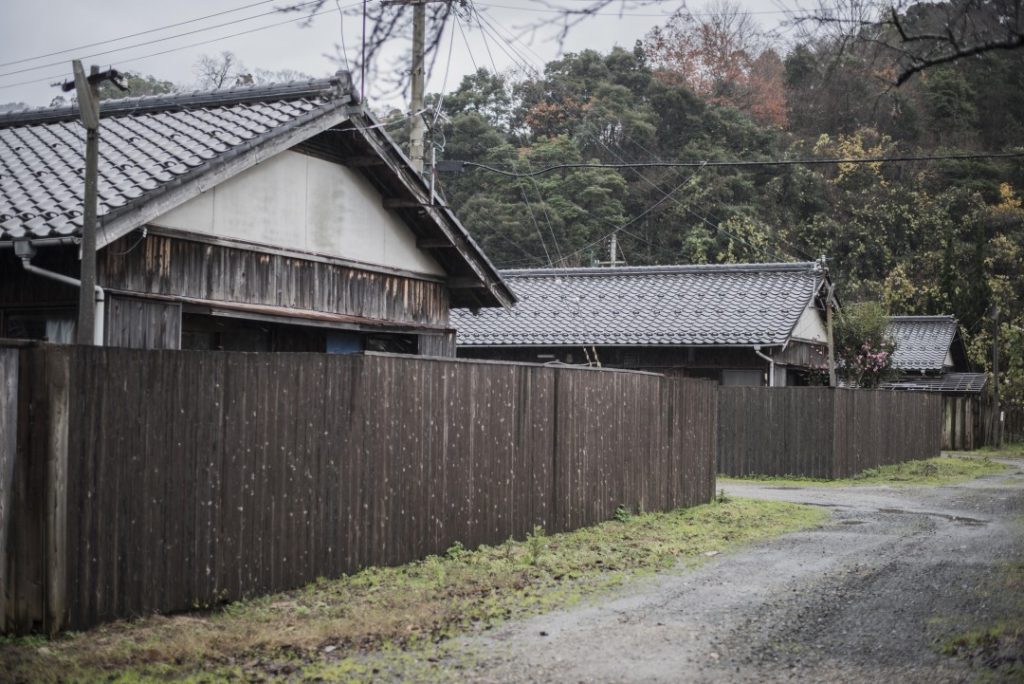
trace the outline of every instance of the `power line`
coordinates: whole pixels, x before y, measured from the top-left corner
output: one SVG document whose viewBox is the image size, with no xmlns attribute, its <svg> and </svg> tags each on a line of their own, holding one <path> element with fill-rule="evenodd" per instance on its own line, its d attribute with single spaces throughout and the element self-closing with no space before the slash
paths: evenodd
<svg viewBox="0 0 1024 684">
<path fill-rule="evenodd" d="M 266 25 L 202 41 L 192 43 L 144 55 L 131 57 L 126 59 L 118 60 L 119 64 L 130 63 L 187 49 L 217 42 L 249 34 L 294 23 L 299 19 L 289 19 L 284 21 Z M 26 85 L 41 83 L 48 83 L 67 77 L 63 72 L 40 79 L 34 79 L 10 84 L 0 85 L 0 90 Z M 308 15 L 307 19 L 336 12 L 334 8 Z M 347 9 L 357 5 L 349 5 L 342 8 Z"/>
<path fill-rule="evenodd" d="M 5 67 L 63 54 L 136 37 L 165 30 L 232 13 L 273 2 L 275 0 L 263 0 L 231 9 L 171 24 L 117 37 L 39 55 L 3 63 L 0 63 L 0 67 Z"/>
<path fill-rule="evenodd" d="M 241 23 L 265 16 L 279 14 L 279 10 L 273 10 L 268 12 L 229 21 L 180 33 L 107 50 L 79 56 L 78 58 L 82 60 L 108 55 L 135 48 L 163 42 Z M 53 62 L 12 71 L 0 73 L 0 78 L 62 65 L 67 60 L 60 60 Z M 318 0 L 310 0 L 295 6 L 300 7 L 315 4 Z M 299 20 L 290 19 L 286 23 Z"/>
<path fill-rule="evenodd" d="M 451 162 L 482 169 L 494 173 L 515 178 L 540 176 L 557 170 L 568 169 L 608 168 L 613 169 L 670 168 L 721 167 L 754 167 L 775 166 L 894 163 L 931 161 L 952 161 L 963 160 L 1024 158 L 1024 152 L 993 153 L 989 152 L 957 155 L 917 155 L 890 157 L 846 158 L 763 160 L 727 160 L 667 162 L 669 161 L 606 163 L 571 163 L 552 165 L 538 170 L 525 173 L 507 170 L 471 161 L 451 160 Z"/>
<path fill-rule="evenodd" d="M 494 25 L 480 14 L 475 5 L 471 5 L 476 14 L 481 25 L 481 29 L 486 33 L 487 26 L 498 37 L 499 41 L 507 44 L 514 54 L 514 56 L 506 52 L 515 64 L 520 67 L 528 78 L 532 75 L 536 78 L 540 78 L 542 74 L 536 69 L 531 67 L 528 60 L 512 45 L 512 40 L 522 43 L 513 36 L 511 40 L 500 35 Z M 713 224 L 705 217 L 697 213 L 689 206 L 665 191 L 658 185 L 634 168 L 633 172 L 645 183 L 662 195 L 662 199 L 669 198 L 678 206 L 688 213 L 716 230 L 744 243 L 756 250 L 758 248 L 740 236 L 732 234 L 728 230 Z M 598 137 L 597 142 L 613 157 L 623 161 L 623 157 L 613 150 Z M 635 144 L 649 154 L 653 154 L 637 141 Z M 568 114 L 564 106 L 556 101 L 555 104 Z M 606 239 L 612 235 L 610 233 L 599 240 Z M 530 52 L 534 52 L 529 47 L 523 44 Z M 803 251 L 791 245 L 798 252 Z M 786 255 L 776 248 L 780 254 Z M 522 64 L 527 65 L 524 70 Z M 658 206 L 663 202 L 658 201 Z"/>
<path fill-rule="evenodd" d="M 706 217 L 699 214 L 695 211 L 687 204 L 685 204 L 673 195 L 676 189 L 667 192 L 636 169 L 632 169 L 635 174 L 645 183 L 659 193 L 663 197 L 656 201 L 656 206 L 660 206 L 664 199 L 671 199 L 677 206 L 681 207 L 684 211 L 713 228 L 718 232 L 724 233 L 735 239 L 748 245 L 753 249 L 758 248 L 745 239 L 740 236 L 733 234 L 724 228 L 711 223 Z M 516 56 L 511 58 L 519 66 L 519 59 L 528 66 L 523 73 L 529 78 L 531 69 L 528 61 L 516 49 L 508 38 L 504 38 L 499 35 L 495 26 L 481 16 L 477 10 L 478 19 L 479 17 L 482 29 L 485 29 L 484 24 L 486 22 L 493 32 L 498 36 L 500 40 L 506 43 Z M 599 138 L 597 138 L 597 142 L 613 157 L 623 161 L 623 157 L 612 149 Z M 608 234 L 589 244 L 595 244 L 611 237 L 618 229 Z M 653 154 L 637 141 L 635 144 L 649 154 Z M 556 101 L 555 104 L 568 114 L 564 106 Z M 535 69 L 532 70 L 536 77 L 540 77 L 539 72 Z M 787 256 L 780 249 L 776 248 L 783 257 Z M 572 256 L 579 253 L 579 251 L 569 255 Z M 798 252 L 802 251 L 794 247 Z M 763 250 L 767 257 L 767 251 Z M 644 215 L 649 212 L 645 211 Z"/>
</svg>

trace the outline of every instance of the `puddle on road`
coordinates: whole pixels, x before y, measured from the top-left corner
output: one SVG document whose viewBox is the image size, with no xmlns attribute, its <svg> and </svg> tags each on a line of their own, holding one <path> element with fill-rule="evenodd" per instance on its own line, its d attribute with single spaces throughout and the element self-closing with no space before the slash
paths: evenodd
<svg viewBox="0 0 1024 684">
<path fill-rule="evenodd" d="M 850 520 L 843 520 L 839 521 L 839 524 L 848 525 L 861 525 L 866 524 L 866 521 L 860 520 L 848 519 Z"/>
<path fill-rule="evenodd" d="M 982 526 L 991 522 L 990 520 L 978 519 L 962 516 L 935 512 L 921 511 L 916 511 L 894 508 L 881 508 L 877 510 L 882 513 L 902 514 L 911 515 L 921 515 L 941 518 L 953 522 L 969 526 Z"/>
</svg>

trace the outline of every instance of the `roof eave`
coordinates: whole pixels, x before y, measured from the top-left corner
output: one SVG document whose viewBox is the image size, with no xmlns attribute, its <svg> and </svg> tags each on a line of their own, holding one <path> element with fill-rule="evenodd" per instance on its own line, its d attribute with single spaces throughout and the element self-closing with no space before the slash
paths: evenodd
<svg viewBox="0 0 1024 684">
<path fill-rule="evenodd" d="M 351 129 L 364 144 L 383 159 L 389 171 L 399 182 L 417 211 L 424 212 L 456 251 L 468 275 L 449 278 L 449 287 L 452 292 L 452 306 L 469 308 L 496 307 L 509 308 L 518 301 L 517 297 L 450 208 L 443 202 L 432 196 L 426 181 L 421 175 L 413 170 L 411 162 L 393 140 L 382 129 L 378 121 L 369 113 L 361 111 L 350 117 Z"/>
</svg>

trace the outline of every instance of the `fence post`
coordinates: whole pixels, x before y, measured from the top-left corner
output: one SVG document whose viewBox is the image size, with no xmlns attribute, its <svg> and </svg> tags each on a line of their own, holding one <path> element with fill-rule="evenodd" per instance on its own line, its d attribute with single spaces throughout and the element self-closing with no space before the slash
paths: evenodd
<svg viewBox="0 0 1024 684">
<path fill-rule="evenodd" d="M 0 633 L 7 632 L 14 624 L 9 624 L 8 613 L 10 602 L 11 586 L 8 582 L 9 576 L 8 571 L 9 563 L 14 559 L 9 549 L 13 492 L 13 481 L 17 442 L 18 398 L 18 369 L 20 352 L 17 348 L 0 349 Z"/>
<path fill-rule="evenodd" d="M 44 549 L 46 628 L 51 635 L 55 635 L 63 629 L 67 614 L 66 596 L 67 578 L 67 481 L 69 413 L 70 367 L 67 349 L 51 350 L 45 365 L 46 414 L 47 428 L 45 445 L 46 463 L 45 489 L 46 511 L 46 545 Z"/>
</svg>

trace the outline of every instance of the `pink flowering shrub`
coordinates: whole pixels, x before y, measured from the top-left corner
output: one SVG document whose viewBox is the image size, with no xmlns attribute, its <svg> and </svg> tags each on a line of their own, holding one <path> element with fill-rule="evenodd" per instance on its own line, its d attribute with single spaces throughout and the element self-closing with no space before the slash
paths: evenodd
<svg viewBox="0 0 1024 684">
<path fill-rule="evenodd" d="M 880 304 L 873 302 L 866 302 L 845 306 L 838 319 L 835 331 L 837 371 L 847 383 L 866 388 L 875 387 L 897 375 L 892 363 L 895 344 L 887 332 L 888 324 L 888 314 Z"/>
</svg>

